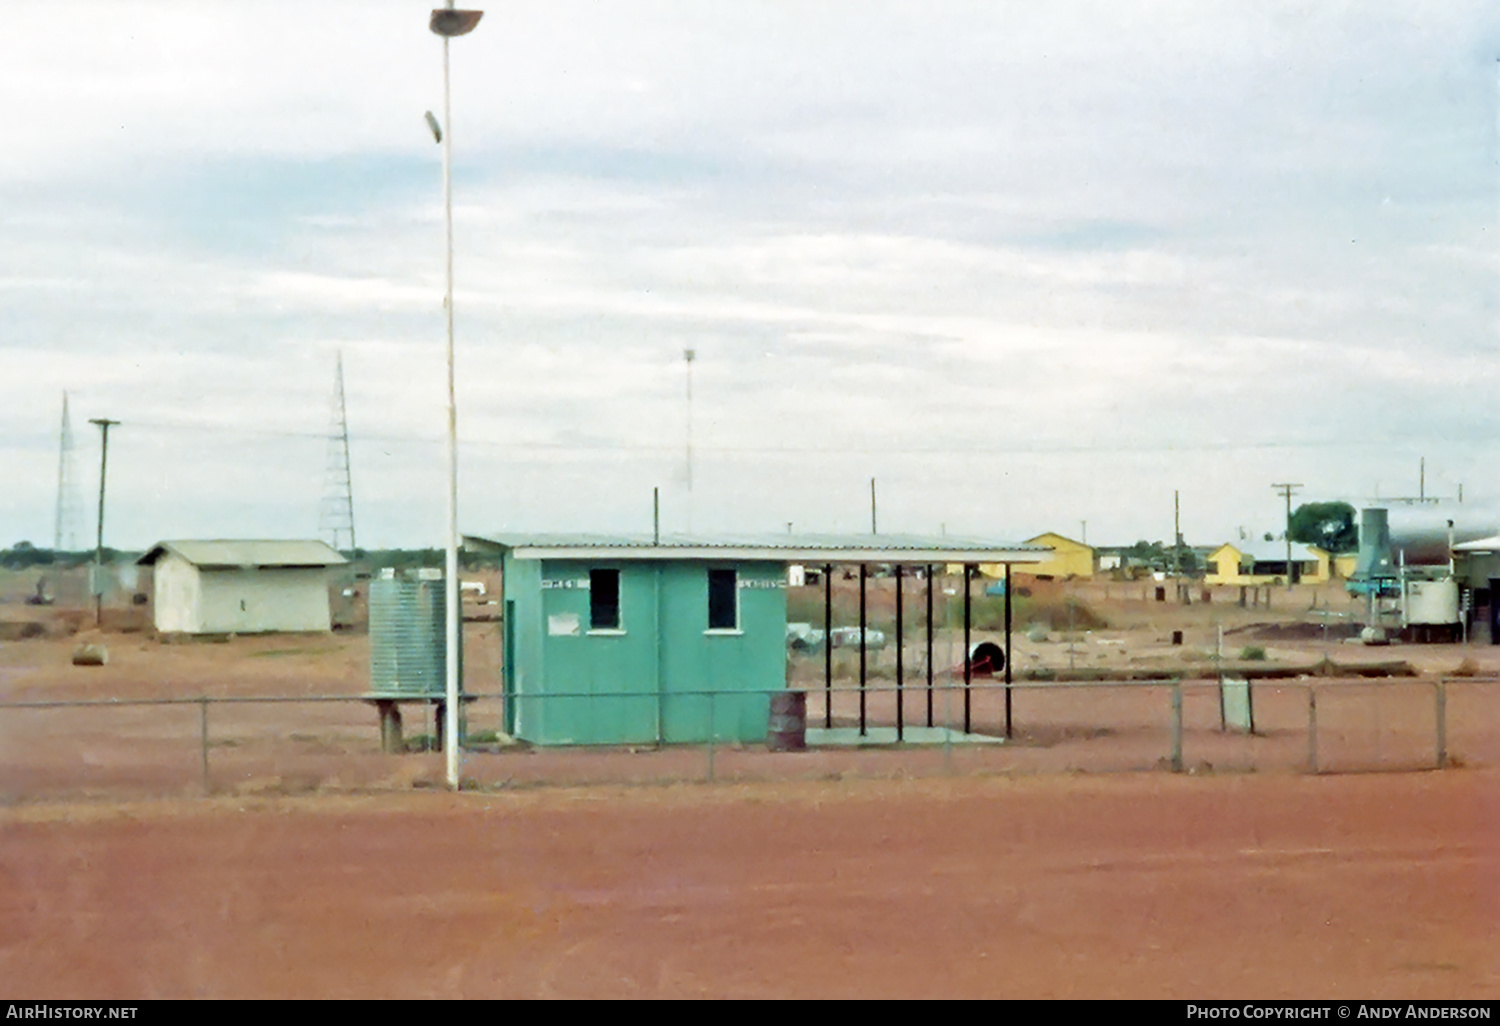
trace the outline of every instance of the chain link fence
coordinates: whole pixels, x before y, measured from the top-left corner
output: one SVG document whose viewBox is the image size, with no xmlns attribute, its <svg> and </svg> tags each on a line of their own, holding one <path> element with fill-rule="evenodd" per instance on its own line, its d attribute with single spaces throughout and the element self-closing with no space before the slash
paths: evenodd
<svg viewBox="0 0 1500 1026">
<path fill-rule="evenodd" d="M 1196 773 L 1276 772 L 1319 773 L 1402 771 L 1500 763 L 1500 678 L 1268 679 L 1223 689 L 1213 680 L 988 683 L 887 686 L 810 688 L 807 693 L 808 751 L 771 751 L 762 743 L 636 744 L 578 747 L 538 747 L 506 738 L 503 695 L 466 695 L 462 771 L 466 784 L 480 789 L 572 785 L 928 777 L 945 775 L 1158 771 Z M 399 752 L 382 735 L 374 700 L 366 694 L 298 697 L 192 697 L 165 699 L 0 702 L 0 799 L 13 802 L 64 798 L 401 790 L 442 786 L 444 771 L 434 702 L 409 703 Z M 527 697 L 528 702 L 578 700 L 582 695 Z M 702 691 L 713 724 L 714 692 Z"/>
</svg>

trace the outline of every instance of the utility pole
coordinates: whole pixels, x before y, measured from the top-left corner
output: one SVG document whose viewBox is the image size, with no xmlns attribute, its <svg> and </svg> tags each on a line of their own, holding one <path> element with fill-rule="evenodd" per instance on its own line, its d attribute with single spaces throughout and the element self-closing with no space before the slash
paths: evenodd
<svg viewBox="0 0 1500 1026">
<path fill-rule="evenodd" d="M 1290 520 L 1291 516 L 1291 498 L 1294 490 L 1304 487 L 1301 483 L 1276 483 L 1271 486 L 1281 491 L 1285 499 L 1286 507 L 1286 527 L 1285 531 L 1286 549 L 1286 566 L 1287 586 L 1290 590 L 1293 585 L 1293 567 L 1291 555 Z"/>
<path fill-rule="evenodd" d="M 1179 490 L 1174 490 L 1174 535 L 1173 558 L 1173 570 L 1174 582 L 1180 592 L 1181 586 L 1180 580 L 1181 574 L 1181 549 L 1182 537 L 1180 527 L 1180 494 Z"/>
<path fill-rule="evenodd" d="M 109 428 L 121 422 L 104 418 L 91 418 L 90 422 L 99 426 L 102 434 L 101 463 L 96 543 L 95 577 L 93 587 L 96 605 L 96 626 L 102 626 L 102 597 L 104 584 L 103 575 L 103 532 L 105 508 L 105 494 L 107 463 L 107 448 Z"/>
<path fill-rule="evenodd" d="M 876 479 L 872 477 L 870 483 L 871 509 L 871 532 L 873 536 L 878 533 L 877 526 L 876 484 Z"/>
</svg>

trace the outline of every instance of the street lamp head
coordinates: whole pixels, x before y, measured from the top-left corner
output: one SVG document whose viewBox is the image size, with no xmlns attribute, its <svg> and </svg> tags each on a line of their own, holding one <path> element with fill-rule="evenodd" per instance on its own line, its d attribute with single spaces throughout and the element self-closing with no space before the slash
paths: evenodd
<svg viewBox="0 0 1500 1026">
<path fill-rule="evenodd" d="M 436 143 L 442 143 L 442 129 L 437 119 L 431 111 L 425 111 L 424 117 L 431 132 Z"/>
<path fill-rule="evenodd" d="M 461 36 L 472 32 L 484 14 L 481 10 L 459 10 L 451 8 L 435 9 L 431 12 L 430 29 L 433 33 L 446 37 Z"/>
</svg>

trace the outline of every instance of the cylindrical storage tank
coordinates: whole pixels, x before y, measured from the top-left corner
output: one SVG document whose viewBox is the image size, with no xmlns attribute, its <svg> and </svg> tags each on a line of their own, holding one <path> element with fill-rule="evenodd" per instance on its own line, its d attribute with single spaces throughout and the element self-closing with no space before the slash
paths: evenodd
<svg viewBox="0 0 1500 1026">
<path fill-rule="evenodd" d="M 767 740 L 767 750 L 778 752 L 806 750 L 806 691 L 783 691 L 771 694 Z"/>
<path fill-rule="evenodd" d="M 1445 565 L 1450 560 L 1450 536 L 1454 545 L 1487 537 L 1497 532 L 1497 518 L 1492 512 L 1473 505 L 1448 501 L 1413 505 L 1393 505 L 1388 511 L 1389 544 L 1398 563 L 1403 557 L 1406 565 Z"/>
<path fill-rule="evenodd" d="M 441 571 L 429 570 L 401 573 L 388 569 L 370 582 L 369 596 L 370 685 L 373 695 L 442 697 L 446 679 L 445 596 Z"/>
<path fill-rule="evenodd" d="M 1417 625 L 1446 625 L 1459 623 L 1459 599 L 1457 582 L 1450 579 L 1433 581 L 1406 581 L 1405 608 L 1405 617 L 1408 624 Z"/>
</svg>

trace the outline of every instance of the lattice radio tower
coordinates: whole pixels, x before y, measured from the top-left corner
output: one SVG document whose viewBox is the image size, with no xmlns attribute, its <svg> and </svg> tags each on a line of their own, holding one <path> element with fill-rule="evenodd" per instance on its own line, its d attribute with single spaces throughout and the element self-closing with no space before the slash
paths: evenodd
<svg viewBox="0 0 1500 1026">
<path fill-rule="evenodd" d="M 75 444 L 70 421 L 67 392 L 63 392 L 59 450 L 58 478 L 53 547 L 54 551 L 78 551 L 77 531 L 81 510 L 74 459 Z"/>
<path fill-rule="evenodd" d="M 320 506 L 319 532 L 329 537 L 331 546 L 338 550 L 341 536 L 347 539 L 347 550 L 356 548 L 348 433 L 341 351 L 337 357 L 335 390 L 333 397 L 326 465 L 325 490 Z"/>
</svg>

